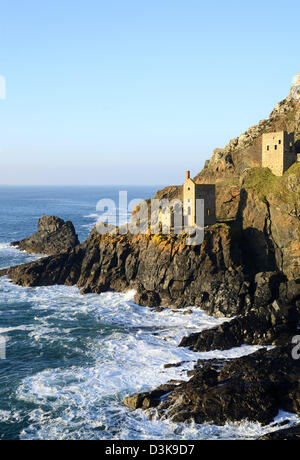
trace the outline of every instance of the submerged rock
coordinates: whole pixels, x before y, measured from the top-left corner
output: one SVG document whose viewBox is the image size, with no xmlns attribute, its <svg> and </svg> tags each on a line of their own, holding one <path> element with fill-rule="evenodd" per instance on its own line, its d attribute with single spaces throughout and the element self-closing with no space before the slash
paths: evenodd
<svg viewBox="0 0 300 460">
<path fill-rule="evenodd" d="M 52 255 L 56 255 L 68 251 L 78 245 L 79 241 L 72 222 L 68 221 L 66 222 L 58 217 L 44 216 L 38 221 L 38 231 L 31 236 L 20 241 L 12 242 L 11 245 L 16 246 L 21 250 L 27 251 L 28 253 Z"/>
</svg>

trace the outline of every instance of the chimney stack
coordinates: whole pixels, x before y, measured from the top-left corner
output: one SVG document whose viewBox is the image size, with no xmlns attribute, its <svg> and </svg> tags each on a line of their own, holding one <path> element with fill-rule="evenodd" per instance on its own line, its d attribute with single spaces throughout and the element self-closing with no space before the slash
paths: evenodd
<svg viewBox="0 0 300 460">
<path fill-rule="evenodd" d="M 190 172 L 188 169 L 185 174 L 185 180 L 188 180 L 190 177 Z"/>
</svg>

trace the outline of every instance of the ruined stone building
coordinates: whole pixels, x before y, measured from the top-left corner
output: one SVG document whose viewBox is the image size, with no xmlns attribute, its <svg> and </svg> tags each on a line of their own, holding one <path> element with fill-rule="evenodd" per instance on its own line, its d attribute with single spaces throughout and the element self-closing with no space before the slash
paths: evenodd
<svg viewBox="0 0 300 460">
<path fill-rule="evenodd" d="M 216 224 L 216 192 L 214 184 L 196 184 L 190 177 L 190 171 L 186 171 L 185 182 L 183 186 L 183 204 L 185 221 L 185 225 L 190 226 L 195 226 L 197 223 L 196 206 L 197 200 L 204 200 L 200 203 L 204 205 L 204 226 Z"/>
<path fill-rule="evenodd" d="M 275 132 L 263 134 L 262 139 L 262 167 L 266 167 L 270 169 L 276 176 L 282 176 L 285 171 L 294 163 L 297 161 L 297 156 L 295 152 L 295 144 L 294 133 L 288 133 L 285 131 L 278 131 L 280 132 Z"/>
</svg>

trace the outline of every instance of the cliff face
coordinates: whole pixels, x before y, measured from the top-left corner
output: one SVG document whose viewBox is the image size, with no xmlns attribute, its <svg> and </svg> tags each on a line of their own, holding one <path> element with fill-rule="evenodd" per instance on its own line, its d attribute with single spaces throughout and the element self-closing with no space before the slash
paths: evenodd
<svg viewBox="0 0 300 460">
<path fill-rule="evenodd" d="M 136 299 L 139 304 L 151 306 L 160 305 L 174 308 L 190 305 L 198 305 L 217 315 L 231 315 L 237 313 L 243 309 L 247 300 L 249 284 L 245 277 L 241 268 L 241 256 L 235 230 L 224 224 L 219 224 L 207 230 L 202 246 L 186 246 L 184 237 L 177 237 L 158 235 L 99 235 L 94 229 L 86 243 L 66 253 L 42 259 L 32 263 L 9 269 L 6 273 L 15 283 L 27 286 L 62 284 L 76 284 L 82 289 L 82 293 L 100 293 L 108 290 L 123 291 L 134 288 L 138 291 Z"/>
<path fill-rule="evenodd" d="M 224 149 L 216 149 L 206 168 L 204 169 L 195 177 L 195 181 L 201 183 L 216 183 L 217 205 L 217 214 L 219 218 L 234 218 L 238 207 L 238 191 L 244 176 L 250 168 L 261 167 L 262 134 L 272 132 L 283 130 L 290 132 L 295 131 L 296 147 L 299 152 L 300 128 L 300 108 L 299 101 L 293 98 L 291 91 L 288 97 L 276 105 L 275 109 L 271 113 L 267 120 L 261 120 L 257 125 L 250 128 L 240 136 L 231 140 Z"/>
<path fill-rule="evenodd" d="M 296 279 L 300 277 L 300 162 L 293 165 L 282 177 L 276 177 L 267 168 L 253 168 L 245 172 L 238 186 L 226 185 L 226 180 L 222 186 L 223 193 L 219 194 L 218 209 L 219 214 L 224 213 L 227 217 L 233 215 L 236 223 L 239 228 L 239 232 L 235 234 L 236 246 L 240 246 L 242 265 L 254 276 L 256 272 L 269 271 L 282 271 L 290 279 Z M 167 198 L 171 200 L 182 195 L 182 187 L 169 186 L 157 192 L 156 198 L 160 199 Z"/>
<path fill-rule="evenodd" d="M 300 108 L 299 101 L 293 97 L 292 89 L 287 98 L 277 104 L 267 120 L 262 120 L 255 126 L 251 127 L 244 133 L 238 137 L 230 140 L 224 149 L 216 149 L 206 168 L 195 177 L 195 181 L 204 182 L 211 180 L 215 183 L 222 182 L 226 179 L 234 177 L 240 179 L 247 169 L 261 166 L 262 134 L 270 132 L 285 130 L 289 132 L 295 132 L 295 138 L 299 143 L 300 137 Z"/>
<path fill-rule="evenodd" d="M 256 271 L 277 270 L 282 272 L 290 279 L 300 279 L 300 163 L 296 163 L 281 177 L 276 177 L 267 169 L 260 168 L 251 170 L 245 178 L 241 190 L 237 218 L 242 228 L 242 243 L 245 265 Z"/>
</svg>

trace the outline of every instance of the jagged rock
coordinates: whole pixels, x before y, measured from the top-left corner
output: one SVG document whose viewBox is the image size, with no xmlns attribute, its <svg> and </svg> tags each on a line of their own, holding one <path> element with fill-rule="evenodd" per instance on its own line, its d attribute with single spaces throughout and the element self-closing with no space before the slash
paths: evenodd
<svg viewBox="0 0 300 460">
<path fill-rule="evenodd" d="M 7 275 L 17 284 L 31 286 L 46 284 L 77 284 L 82 293 L 100 293 L 107 290 L 122 291 L 137 289 L 136 301 L 148 306 L 156 306 L 160 303 L 164 306 L 175 308 L 193 305 L 197 305 L 211 313 L 221 316 L 231 316 L 241 312 L 249 300 L 248 295 L 249 283 L 245 278 L 240 265 L 240 255 L 237 241 L 230 227 L 222 224 L 214 226 L 206 231 L 203 243 L 199 246 L 186 246 L 184 236 L 160 235 L 99 235 L 96 230 L 91 233 L 86 243 L 66 253 L 37 261 L 23 266 L 10 268 Z"/>
<path fill-rule="evenodd" d="M 270 304 L 276 299 L 278 298 L 280 282 L 284 282 L 284 277 L 282 273 L 278 272 L 260 272 L 255 275 L 255 283 L 254 304 L 256 307 L 263 306 Z"/>
<path fill-rule="evenodd" d="M 273 440 L 277 441 L 281 440 L 282 441 L 291 440 L 295 440 L 300 441 L 300 424 L 296 424 L 298 425 L 287 428 L 278 430 L 274 432 L 269 433 L 259 438 L 258 440 Z"/>
<path fill-rule="evenodd" d="M 180 346 L 187 347 L 194 351 L 208 351 L 216 349 L 224 350 L 240 346 L 244 344 L 259 345 L 267 345 L 282 344 L 290 342 L 292 337 L 297 334 L 298 316 L 294 306 L 278 308 L 275 300 L 274 304 L 270 305 L 258 312 L 250 312 L 245 315 L 236 318 L 215 328 L 192 334 L 188 337 L 184 337 L 180 342 Z"/>
<path fill-rule="evenodd" d="M 242 176 L 242 183 L 236 185 L 224 176 L 224 182 L 217 183 L 217 195 L 216 199 L 217 217 L 235 218 L 235 222 L 231 224 L 233 229 L 239 229 L 239 241 L 242 254 L 242 264 L 253 277 L 257 272 L 272 271 L 281 271 L 290 279 L 300 279 L 300 162 L 293 165 L 282 177 L 275 177 L 268 168 L 259 168 L 247 169 Z M 177 193 L 179 199 L 181 193 L 179 188 L 174 187 L 163 189 L 158 196 L 169 199 Z M 216 178 L 208 167 L 205 177 L 201 175 L 198 179 L 206 183 L 216 182 Z"/>
<path fill-rule="evenodd" d="M 173 363 L 169 363 L 164 365 L 165 370 L 166 369 L 170 368 L 179 367 L 186 363 L 188 361 L 179 361 L 181 362 Z"/>
<path fill-rule="evenodd" d="M 245 344 L 260 345 L 269 345 L 290 343 L 293 336 L 297 335 L 297 330 L 300 319 L 299 305 L 300 299 L 300 283 L 287 281 L 279 283 L 282 278 L 282 274 L 278 273 L 261 273 L 256 276 L 255 281 L 254 303 L 247 307 L 243 313 L 232 320 L 222 324 L 220 326 L 184 337 L 180 342 L 180 346 L 187 347 L 195 351 L 209 351 L 215 349 L 225 350 Z"/>
<path fill-rule="evenodd" d="M 288 279 L 300 279 L 300 221 L 299 217 L 300 201 L 300 193 L 291 192 L 288 187 L 290 174 L 296 175 L 300 185 L 300 163 L 296 163 L 281 177 L 275 177 L 270 171 L 263 168 L 251 170 L 246 178 L 241 194 L 237 218 L 242 230 L 242 250 L 244 257 L 244 265 L 253 272 L 268 271 L 282 271 Z"/>
<path fill-rule="evenodd" d="M 224 149 L 216 149 L 207 167 L 195 178 L 196 182 L 205 182 L 210 175 L 214 177 L 213 183 L 220 183 L 230 177 L 237 179 L 241 177 L 245 169 L 261 166 L 261 138 L 263 133 L 284 130 L 291 132 L 294 131 L 297 139 L 300 134 L 299 114 L 300 112 L 297 102 L 290 93 L 288 97 L 279 103 L 271 113 L 268 119 L 262 120 L 255 126 L 250 127 L 246 132 L 235 138 L 230 140 Z"/>
<path fill-rule="evenodd" d="M 139 400 L 139 395 L 133 396 L 140 404 L 132 404 L 130 408 L 143 407 L 143 401 L 147 401 L 147 408 L 156 407 L 160 417 L 169 418 L 174 422 L 194 421 L 198 423 L 213 422 L 220 425 L 230 422 L 246 420 L 269 424 L 278 413 L 279 409 L 287 410 L 293 405 L 294 391 L 298 389 L 300 376 L 300 362 L 292 359 L 291 348 L 287 346 L 268 351 L 264 349 L 250 355 L 224 363 L 219 372 L 208 364 L 199 369 L 188 382 L 182 382 L 173 389 L 168 389 L 159 396 L 161 402 L 156 398 L 152 407 L 151 404 L 151 397 L 144 392 Z M 123 402 L 128 406 L 128 398 Z"/>
<path fill-rule="evenodd" d="M 156 390 L 148 392 L 133 395 L 129 396 L 124 399 L 124 404 L 131 409 L 135 410 L 139 408 L 146 409 L 157 406 L 162 402 L 162 397 L 173 390 L 177 386 L 174 384 L 166 384 L 158 387 Z"/>
<path fill-rule="evenodd" d="M 4 269 L 0 270 L 0 277 L 6 276 L 8 271 L 8 269 Z"/>
<path fill-rule="evenodd" d="M 32 263 L 25 264 L 7 269 L 5 274 L 10 277 L 11 280 L 17 284 L 28 287 L 35 286 L 49 286 L 57 284 L 74 285 L 80 274 L 81 266 L 85 253 L 84 245 L 79 245 L 72 250 L 55 256 L 47 257 L 38 260 Z"/>
<path fill-rule="evenodd" d="M 38 231 L 30 237 L 23 240 L 11 243 L 12 246 L 17 246 L 20 250 L 24 250 L 30 253 L 40 254 L 55 255 L 69 250 L 80 244 L 73 225 L 70 221 L 66 222 L 58 217 L 43 216 L 38 222 Z"/>
<path fill-rule="evenodd" d="M 134 299 L 135 303 L 142 306 L 146 306 L 159 307 L 161 303 L 161 301 L 160 297 L 156 292 L 143 290 L 142 289 L 136 293 L 134 297 Z"/>
<path fill-rule="evenodd" d="M 198 359 L 192 370 L 187 371 L 187 375 L 188 377 L 192 377 L 198 373 L 201 372 L 204 367 L 209 367 L 210 369 L 214 369 L 215 371 L 220 372 L 221 368 L 223 368 L 226 363 L 231 359 L 229 358 L 227 359 Z"/>
</svg>

